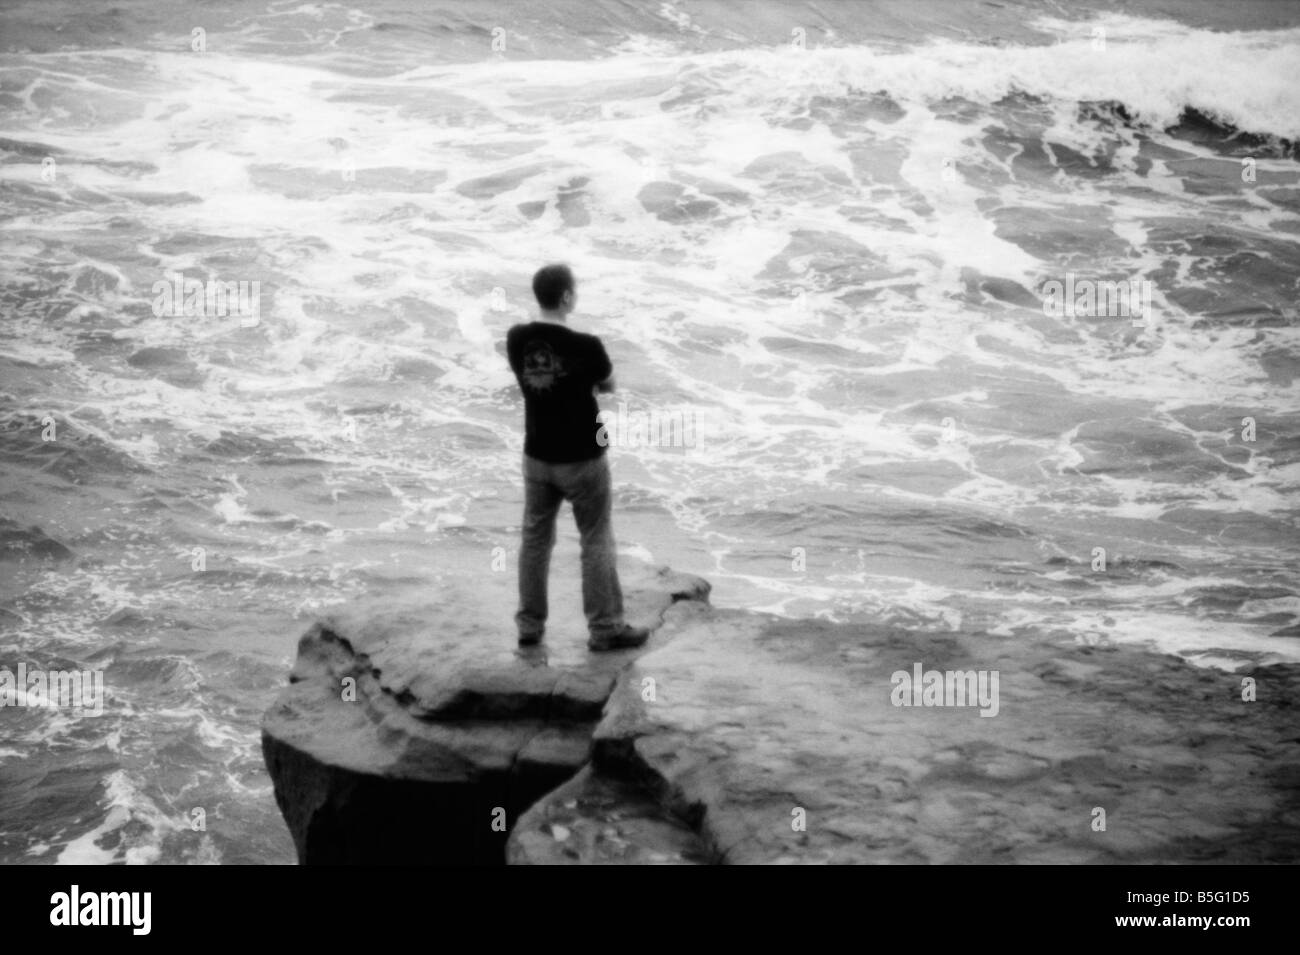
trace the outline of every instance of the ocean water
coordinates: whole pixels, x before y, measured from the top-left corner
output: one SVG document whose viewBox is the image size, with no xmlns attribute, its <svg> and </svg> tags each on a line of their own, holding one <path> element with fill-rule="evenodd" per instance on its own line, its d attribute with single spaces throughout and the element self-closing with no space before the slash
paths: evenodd
<svg viewBox="0 0 1300 955">
<path fill-rule="evenodd" d="M 104 670 L 108 696 L 99 718 L 37 707 L 0 709 L 0 863 L 293 861 L 261 759 L 257 721 L 288 673 L 299 633 L 330 607 L 421 592 L 440 611 L 430 627 L 462 641 L 511 642 L 522 408 L 500 348 L 505 329 L 532 313 L 529 277 L 543 262 L 569 261 L 580 281 L 576 326 L 601 334 L 615 362 L 624 420 L 681 414 L 693 446 L 615 446 L 616 526 L 624 561 L 665 563 L 709 578 L 715 604 L 1019 640 L 1148 645 L 1215 668 L 1300 658 L 1297 282 L 1300 278 L 1300 8 L 1285 4 L 855 3 L 50 3 L 0 4 L 0 666 Z M 1146 316 L 1044 309 L 1045 282 L 1145 282 Z M 187 315 L 158 301 L 174 277 L 258 284 L 256 315 Z M 555 565 L 553 642 L 578 643 L 576 539 L 565 512 Z"/>
</svg>

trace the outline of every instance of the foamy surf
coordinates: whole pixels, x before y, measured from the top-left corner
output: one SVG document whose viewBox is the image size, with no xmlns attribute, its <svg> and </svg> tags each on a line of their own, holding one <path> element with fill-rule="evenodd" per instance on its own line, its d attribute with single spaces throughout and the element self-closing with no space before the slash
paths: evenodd
<svg viewBox="0 0 1300 955">
<path fill-rule="evenodd" d="M 117 48 L 92 32 L 7 29 L 0 176 L 7 201 L 0 361 L 7 542 L 23 558 L 3 590 L 4 652 L 111 665 L 120 674 L 102 726 L 44 710 L 23 712 L 24 746 L 47 738 L 109 755 L 88 762 L 76 809 L 100 820 L 75 832 L 28 805 L 3 853 L 72 862 L 290 858 L 273 805 L 225 822 L 213 811 L 208 843 L 185 836 L 185 812 L 265 790 L 255 728 L 308 615 L 361 594 L 421 585 L 456 609 L 449 624 L 480 640 L 506 632 L 519 504 L 519 401 L 497 343 L 531 307 L 527 279 L 540 260 L 569 259 L 581 280 L 580 314 L 610 345 L 628 415 L 691 411 L 693 446 L 618 445 L 613 452 L 624 559 L 667 562 L 713 580 L 715 601 L 779 613 L 1069 643 L 1142 643 L 1217 668 L 1298 657 L 1296 580 L 1298 172 L 1300 29 L 1284 21 L 1223 30 L 1135 16 L 1046 17 L 1039 5 L 1009 5 L 992 33 L 954 7 L 952 31 L 888 16 L 807 29 L 803 49 L 792 46 L 790 9 L 755 3 L 749 23 L 723 28 L 704 10 L 615 8 L 597 40 L 577 22 L 521 25 L 499 55 L 477 13 L 433 26 L 400 3 L 366 13 L 335 4 L 281 4 L 208 31 L 205 53 L 189 49 L 195 11 L 181 4 L 126 26 Z M 1047 315 L 1040 289 L 1068 278 L 1150 281 L 1152 313 L 1140 328 L 1127 316 Z M 174 278 L 261 283 L 259 322 L 154 309 L 155 283 Z M 557 567 L 576 546 L 563 529 Z M 59 757 L 52 749 L 1 766 Z"/>
</svg>

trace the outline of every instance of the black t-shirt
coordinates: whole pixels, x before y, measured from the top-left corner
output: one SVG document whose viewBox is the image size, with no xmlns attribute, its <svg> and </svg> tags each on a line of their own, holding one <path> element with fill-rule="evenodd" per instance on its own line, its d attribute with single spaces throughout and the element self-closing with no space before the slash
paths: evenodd
<svg viewBox="0 0 1300 955">
<path fill-rule="evenodd" d="M 565 463 L 589 460 L 604 454 L 606 449 L 595 440 L 601 424 L 597 421 L 598 407 L 593 391 L 594 386 L 610 377 L 612 365 L 599 338 L 593 335 L 577 332 L 557 323 L 536 321 L 513 326 L 506 335 L 507 355 L 525 400 L 525 455 L 553 463 Z"/>
</svg>

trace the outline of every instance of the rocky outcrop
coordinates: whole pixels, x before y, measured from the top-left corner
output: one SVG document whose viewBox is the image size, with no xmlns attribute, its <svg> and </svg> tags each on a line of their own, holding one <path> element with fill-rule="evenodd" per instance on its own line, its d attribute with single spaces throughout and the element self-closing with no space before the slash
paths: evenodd
<svg viewBox="0 0 1300 955">
<path fill-rule="evenodd" d="M 769 616 L 694 605 L 676 608 L 660 646 L 636 660 L 619 681 L 596 730 L 591 768 L 525 812 L 510 841 L 510 862 L 913 863 L 1032 863 L 1295 862 L 1300 856 L 1300 760 L 1295 719 L 1300 667 L 1254 667 L 1238 673 L 1196 668 L 1178 659 L 1129 647 L 1084 646 L 956 633 L 921 633 Z M 997 674 L 996 706 L 895 705 L 918 701 L 894 674 L 912 674 L 928 671 L 976 673 Z M 620 806 L 618 792 L 639 794 Z"/>
<path fill-rule="evenodd" d="M 507 835 L 524 809 L 574 775 L 589 759 L 592 733 L 620 670 L 634 653 L 582 654 L 554 665 L 536 653 L 511 655 L 507 640 L 469 646 L 440 640 L 429 607 L 388 603 L 319 621 L 301 639 L 289 684 L 263 719 L 263 753 L 301 863 L 390 863 L 501 864 Z M 627 602 L 630 620 L 656 626 L 674 601 L 706 601 L 708 583 L 664 569 L 631 577 Z"/>
<path fill-rule="evenodd" d="M 304 862 L 579 863 L 667 864 L 813 862 L 1293 862 L 1300 858 L 1300 774 L 1295 719 L 1300 667 L 1260 665 L 1232 674 L 1137 649 L 786 619 L 707 605 L 708 584 L 664 570 L 629 588 L 634 620 L 662 623 L 647 649 L 630 654 L 575 655 L 557 666 L 485 658 L 486 650 L 438 644 L 423 613 L 397 611 L 322 622 L 303 638 L 292 682 L 265 718 L 264 748 L 279 802 Z M 969 686 L 972 698 L 959 701 L 924 674 L 949 672 L 952 691 Z M 346 679 L 355 681 L 355 697 L 345 700 Z"/>
</svg>

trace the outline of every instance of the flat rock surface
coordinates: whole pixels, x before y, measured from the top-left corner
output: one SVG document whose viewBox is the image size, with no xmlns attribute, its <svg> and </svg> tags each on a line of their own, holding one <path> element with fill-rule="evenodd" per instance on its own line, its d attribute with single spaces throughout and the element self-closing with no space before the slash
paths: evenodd
<svg viewBox="0 0 1300 955">
<path fill-rule="evenodd" d="M 1300 676 L 1295 666 L 1273 666 L 1237 673 L 1195 667 L 1175 658 L 1128 647 L 1094 647 L 957 633 L 921 633 L 769 616 L 684 603 L 667 613 L 661 646 L 637 659 L 619 679 L 595 738 L 593 774 L 533 806 L 510 841 L 512 862 L 558 862 L 567 849 L 592 862 L 618 861 L 607 847 L 628 842 L 622 857 L 667 858 L 682 854 L 682 830 L 696 833 L 706 861 L 735 863 L 1025 863 L 1293 862 L 1300 856 L 1300 734 L 1295 703 Z M 895 706 L 893 673 L 913 673 L 916 662 L 926 670 L 998 671 L 997 715 L 981 716 L 979 706 Z M 612 821 L 600 798 L 610 785 L 634 784 L 680 825 L 676 830 Z M 1256 702 L 1241 698 L 1246 676 L 1256 681 Z M 644 806 L 628 813 L 633 820 L 648 818 Z M 609 831 L 606 845 L 591 835 Z"/>
<path fill-rule="evenodd" d="M 339 763 L 364 770 L 401 755 L 396 748 L 377 754 L 373 746 L 358 748 L 359 737 L 400 734 L 457 748 L 485 722 L 499 734 L 516 731 L 507 723 L 596 722 L 610 693 L 616 673 L 657 641 L 635 651 L 594 654 L 575 641 L 534 651 L 518 651 L 509 632 L 492 641 L 449 639 L 439 627 L 437 611 L 413 595 L 407 603 L 387 599 L 381 604 L 363 604 L 321 620 L 301 638 L 290 685 L 264 717 L 263 732 Z M 626 575 L 628 620 L 655 627 L 666 609 L 678 600 L 707 600 L 708 583 L 658 567 Z M 436 772 L 435 768 L 410 766 L 410 772 Z"/>
</svg>

